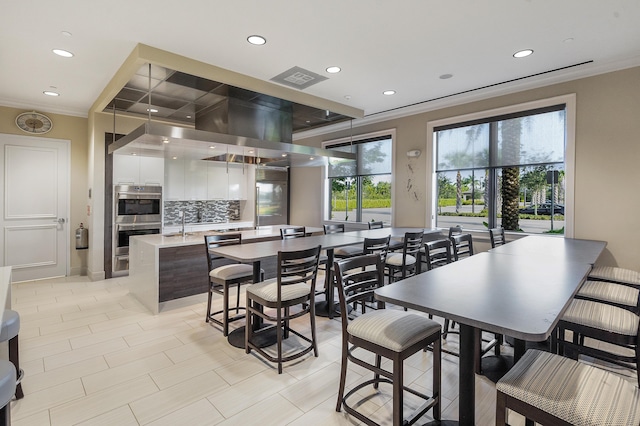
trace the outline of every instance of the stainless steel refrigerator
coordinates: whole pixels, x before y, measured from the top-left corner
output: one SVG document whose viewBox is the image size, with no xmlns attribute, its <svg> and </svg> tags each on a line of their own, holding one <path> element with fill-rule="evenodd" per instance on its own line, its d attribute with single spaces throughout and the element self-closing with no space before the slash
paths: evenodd
<svg viewBox="0 0 640 426">
<path fill-rule="evenodd" d="M 287 168 L 259 167 L 256 171 L 256 219 L 255 221 L 256 227 L 274 225 L 288 224 L 289 220 L 288 200 L 289 196 L 288 185 L 289 174 Z"/>
</svg>

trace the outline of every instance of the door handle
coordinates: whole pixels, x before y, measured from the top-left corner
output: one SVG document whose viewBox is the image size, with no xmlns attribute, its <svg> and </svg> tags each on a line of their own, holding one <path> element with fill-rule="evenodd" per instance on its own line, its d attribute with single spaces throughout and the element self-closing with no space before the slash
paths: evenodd
<svg viewBox="0 0 640 426">
<path fill-rule="evenodd" d="M 57 223 L 61 224 L 64 224 L 66 222 L 65 218 L 59 218 L 52 221 Z"/>
</svg>

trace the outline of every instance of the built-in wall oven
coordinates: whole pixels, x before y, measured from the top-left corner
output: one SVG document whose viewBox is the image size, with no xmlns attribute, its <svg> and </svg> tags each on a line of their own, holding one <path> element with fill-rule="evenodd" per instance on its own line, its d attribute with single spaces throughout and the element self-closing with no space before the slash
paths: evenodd
<svg viewBox="0 0 640 426">
<path fill-rule="evenodd" d="M 124 275 L 128 274 L 129 248 L 129 237 L 140 235 L 159 234 L 162 228 L 162 186 L 115 185 L 114 193 L 113 260 L 112 264 L 113 276 Z"/>
</svg>

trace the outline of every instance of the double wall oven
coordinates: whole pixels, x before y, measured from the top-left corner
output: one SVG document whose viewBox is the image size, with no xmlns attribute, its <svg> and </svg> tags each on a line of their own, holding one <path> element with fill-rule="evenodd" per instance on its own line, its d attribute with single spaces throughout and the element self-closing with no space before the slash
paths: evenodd
<svg viewBox="0 0 640 426">
<path fill-rule="evenodd" d="M 162 186 L 116 185 L 114 189 L 114 195 L 113 258 L 113 276 L 126 275 L 128 271 L 129 251 L 129 239 L 133 236 L 162 233 Z"/>
</svg>

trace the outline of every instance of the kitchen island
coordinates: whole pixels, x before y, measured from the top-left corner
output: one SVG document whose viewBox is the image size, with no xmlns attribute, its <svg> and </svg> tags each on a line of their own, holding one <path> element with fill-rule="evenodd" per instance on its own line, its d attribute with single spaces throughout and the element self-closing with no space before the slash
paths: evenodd
<svg viewBox="0 0 640 426">
<path fill-rule="evenodd" d="M 209 288 L 207 264 L 204 246 L 204 235 L 213 235 L 220 231 L 202 231 L 183 234 L 134 236 L 130 239 L 129 262 L 129 276 L 127 280 L 129 291 L 146 307 L 156 315 L 161 309 L 163 303 L 169 301 L 195 295 L 207 293 Z M 243 244 L 271 240 L 280 239 L 280 229 L 296 225 L 275 225 L 240 231 L 232 231 L 242 234 Z M 322 228 L 315 228 L 307 227 L 307 233 L 322 234 Z"/>
</svg>

